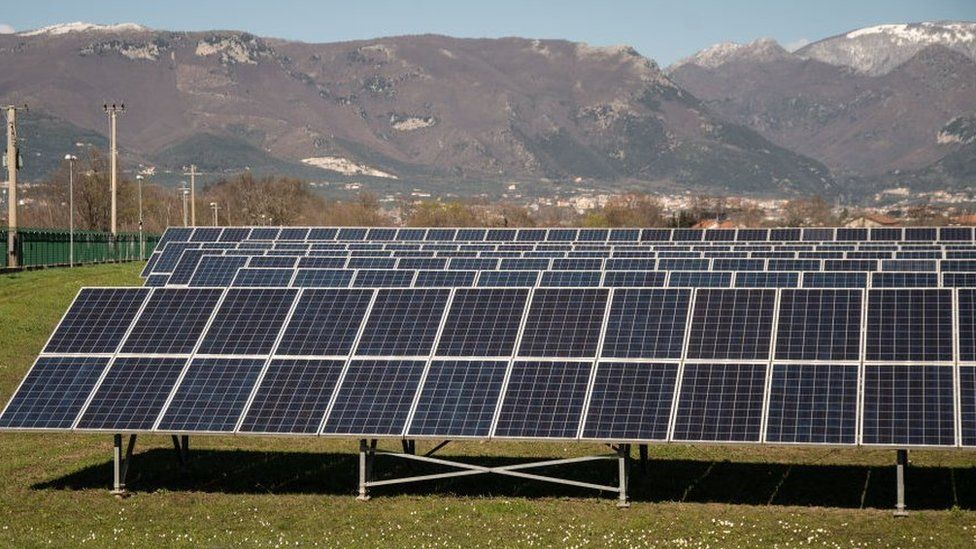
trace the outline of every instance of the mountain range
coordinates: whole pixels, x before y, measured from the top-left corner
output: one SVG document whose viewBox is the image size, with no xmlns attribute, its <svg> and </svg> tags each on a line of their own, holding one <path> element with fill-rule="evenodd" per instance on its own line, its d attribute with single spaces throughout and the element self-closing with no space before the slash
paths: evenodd
<svg viewBox="0 0 976 549">
<path fill-rule="evenodd" d="M 27 179 L 44 177 L 74 145 L 104 146 L 107 123 L 101 104 L 124 101 L 127 109 L 118 124 L 125 165 L 155 165 L 162 177 L 179 178 L 182 166 L 193 163 L 213 176 L 248 169 L 341 183 L 355 181 L 390 193 L 423 189 L 444 193 L 495 196 L 516 181 L 527 194 L 544 195 L 581 189 L 682 191 L 772 196 L 809 194 L 854 195 L 897 178 L 901 186 L 976 183 L 974 132 L 976 125 L 976 23 L 952 23 L 884 26 L 829 38 L 790 53 L 769 39 L 744 45 L 720 44 L 663 70 L 629 46 L 597 47 L 562 40 L 460 39 L 434 35 L 395 37 L 353 42 L 314 44 L 259 37 L 236 31 L 174 32 L 149 29 L 135 24 L 107 25 L 72 23 L 0 37 L 0 101 L 30 104 L 32 111 L 20 118 Z"/>
</svg>

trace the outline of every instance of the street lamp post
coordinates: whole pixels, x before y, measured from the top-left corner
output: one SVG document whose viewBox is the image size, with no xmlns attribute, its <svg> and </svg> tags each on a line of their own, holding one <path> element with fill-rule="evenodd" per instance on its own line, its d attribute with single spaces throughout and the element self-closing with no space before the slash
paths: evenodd
<svg viewBox="0 0 976 549">
<path fill-rule="evenodd" d="M 68 153 L 65 157 L 69 164 L 69 266 L 73 267 L 74 263 L 74 216 L 73 193 L 73 171 L 74 163 L 77 159 L 77 157 Z"/>
<path fill-rule="evenodd" d="M 190 190 L 186 186 L 186 182 L 182 180 L 181 184 L 182 206 L 183 222 L 183 226 L 187 227 L 188 223 L 187 212 L 187 201 Z"/>
<path fill-rule="evenodd" d="M 218 226 L 218 214 L 219 206 L 217 202 L 211 202 L 210 205 L 211 208 L 213 213 L 213 225 L 214 227 Z"/>
<path fill-rule="evenodd" d="M 143 226 L 144 226 L 142 199 L 142 188 L 144 177 L 141 173 L 136 176 L 138 184 L 138 227 L 139 235 L 140 255 L 140 259 L 145 259 L 144 240 Z"/>
</svg>

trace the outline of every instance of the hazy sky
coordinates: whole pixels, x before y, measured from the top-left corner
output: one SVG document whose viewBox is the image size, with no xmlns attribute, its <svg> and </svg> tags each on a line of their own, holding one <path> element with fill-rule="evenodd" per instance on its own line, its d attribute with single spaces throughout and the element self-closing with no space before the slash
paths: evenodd
<svg viewBox="0 0 976 549">
<path fill-rule="evenodd" d="M 642 1 L 606 0 L 578 1 L 492 0 L 476 2 L 464 0 L 249 1 L 173 0 L 153 1 L 131 0 L 29 1 L 7 2 L 0 12 L 0 31 L 19 31 L 69 21 L 106 23 L 135 22 L 155 28 L 174 30 L 235 29 L 261 35 L 315 42 L 326 42 L 409 34 L 434 33 L 463 37 L 518 36 L 536 38 L 561 38 L 598 45 L 630 44 L 663 66 L 720 41 L 746 41 L 769 36 L 790 47 L 853 29 L 874 24 L 939 20 L 976 20 L 976 0 L 698 0 Z"/>
</svg>

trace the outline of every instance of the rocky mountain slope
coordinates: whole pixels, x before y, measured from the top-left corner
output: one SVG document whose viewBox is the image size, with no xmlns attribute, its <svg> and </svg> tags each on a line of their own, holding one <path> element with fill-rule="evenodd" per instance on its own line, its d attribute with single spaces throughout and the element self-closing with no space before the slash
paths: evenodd
<svg viewBox="0 0 976 549">
<path fill-rule="evenodd" d="M 709 48 L 668 68 L 669 76 L 727 120 L 746 125 L 779 145 L 824 162 L 837 176 L 876 179 L 901 174 L 900 179 L 912 180 L 905 172 L 932 173 L 934 169 L 947 177 L 946 184 L 965 185 L 976 183 L 976 172 L 937 170 L 941 166 L 972 153 L 964 141 L 953 134 L 953 121 L 960 125 L 976 113 L 976 23 L 922 23 L 874 27 L 819 41 L 790 54 L 770 39 L 742 45 L 726 44 Z"/>
<path fill-rule="evenodd" d="M 759 194 L 824 193 L 834 184 L 824 165 L 770 142 L 754 130 L 720 116 L 662 73 L 655 63 L 627 47 L 600 48 L 559 40 L 497 39 L 457 39 L 440 36 L 414 36 L 331 44 L 312 44 L 262 38 L 235 31 L 181 33 L 152 30 L 129 24 L 105 27 L 71 23 L 16 35 L 0 35 L 0 101 L 32 104 L 30 116 L 44 116 L 49 132 L 33 135 L 23 130 L 32 175 L 38 177 L 62 157 L 65 134 L 90 143 L 108 126 L 100 104 L 120 100 L 128 109 L 120 120 L 120 140 L 128 158 L 175 170 L 191 161 L 210 170 L 263 169 L 325 179 L 344 175 L 395 182 L 460 181 L 477 188 L 480 181 L 563 181 L 579 184 L 589 181 L 646 189 L 663 187 Z M 52 135 L 62 139 L 52 146 Z"/>
</svg>

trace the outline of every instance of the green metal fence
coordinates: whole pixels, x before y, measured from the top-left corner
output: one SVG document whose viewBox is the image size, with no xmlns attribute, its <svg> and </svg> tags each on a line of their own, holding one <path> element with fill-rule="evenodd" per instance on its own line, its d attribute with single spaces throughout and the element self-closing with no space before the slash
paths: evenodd
<svg viewBox="0 0 976 549">
<path fill-rule="evenodd" d="M 147 259 L 162 235 L 145 233 L 141 241 L 138 232 L 117 233 L 113 244 L 110 233 L 97 231 L 75 231 L 73 236 L 74 244 L 73 248 L 74 252 L 73 260 L 74 264 L 120 261 Z M 48 229 L 28 228 L 18 229 L 15 244 L 19 266 L 26 267 L 68 265 L 72 262 L 71 251 L 71 235 L 69 231 L 61 229 Z M 7 229 L 0 229 L 0 245 L 4 253 L 0 254 L 0 268 L 7 268 Z"/>
</svg>

